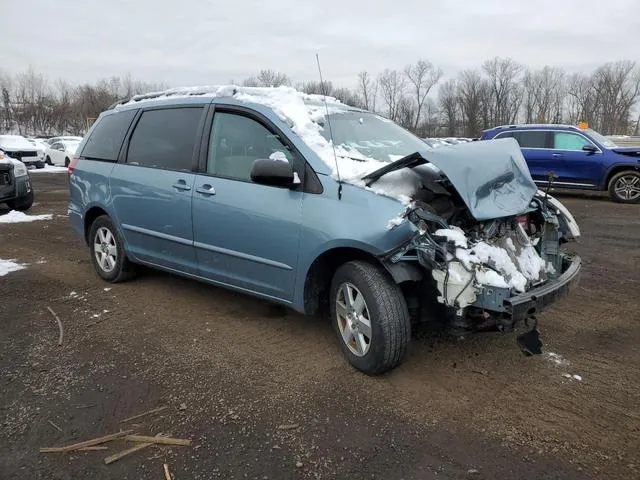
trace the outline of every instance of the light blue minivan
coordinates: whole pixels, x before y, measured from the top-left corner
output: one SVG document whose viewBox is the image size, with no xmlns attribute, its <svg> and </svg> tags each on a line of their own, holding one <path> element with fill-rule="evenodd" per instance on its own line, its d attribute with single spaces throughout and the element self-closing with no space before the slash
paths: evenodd
<svg viewBox="0 0 640 480">
<path fill-rule="evenodd" d="M 533 320 L 540 311 L 568 292 L 578 279 L 581 259 L 564 251 L 563 245 L 581 235 L 575 220 L 561 203 L 536 188 L 515 139 L 454 145 L 446 149 L 431 149 L 419 138 L 382 116 L 345 105 L 330 97 L 304 94 L 290 88 L 184 87 L 134 97 L 105 110 L 86 134 L 69 166 L 70 223 L 89 248 L 95 271 L 107 282 L 123 281 L 133 275 L 139 263 L 284 304 L 303 314 L 328 313 L 334 326 L 344 355 L 354 367 L 370 375 L 388 371 L 402 362 L 416 322 L 439 322 L 454 336 L 489 329 L 508 332 L 521 320 Z"/>
</svg>

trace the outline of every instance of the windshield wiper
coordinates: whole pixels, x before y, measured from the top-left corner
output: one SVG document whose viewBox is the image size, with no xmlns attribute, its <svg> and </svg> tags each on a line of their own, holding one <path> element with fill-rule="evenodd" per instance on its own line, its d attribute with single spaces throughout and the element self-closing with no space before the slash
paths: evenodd
<svg viewBox="0 0 640 480">
<path fill-rule="evenodd" d="M 361 179 L 365 180 L 366 187 L 370 186 L 376 181 L 386 174 L 404 168 L 412 168 L 416 166 L 424 164 L 429 162 L 418 152 L 413 153 L 392 162 L 387 165 L 368 174 Z"/>
</svg>

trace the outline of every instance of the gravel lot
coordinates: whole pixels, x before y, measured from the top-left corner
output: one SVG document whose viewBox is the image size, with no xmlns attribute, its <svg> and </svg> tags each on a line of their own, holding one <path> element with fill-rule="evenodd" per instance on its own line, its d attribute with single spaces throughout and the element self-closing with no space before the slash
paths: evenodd
<svg viewBox="0 0 640 480">
<path fill-rule="evenodd" d="M 529 358 L 520 353 L 513 335 L 483 334 L 456 343 L 432 335 L 414 339 L 406 363 L 388 375 L 372 379 L 355 371 L 342 359 L 336 339 L 326 319 L 300 316 L 247 297 L 163 273 L 147 272 L 130 282 L 114 285 L 104 284 L 92 270 L 88 249 L 71 231 L 66 216 L 67 195 L 66 174 L 33 173 L 37 203 L 28 214 L 54 214 L 53 219 L 0 225 L 0 256 L 30 265 L 0 278 L 0 479 L 163 478 L 163 463 L 167 463 L 175 478 L 264 478 L 499 479 L 640 478 L 640 207 L 615 204 L 591 194 L 559 197 L 575 215 L 584 233 L 581 243 L 573 245 L 585 262 L 581 283 L 571 297 L 539 317 L 545 354 Z M 65 454 L 39 453 L 39 447 L 64 445 L 115 432 L 124 427 L 149 436 L 162 432 L 193 441 L 189 447 L 150 447 L 107 466 L 102 458 L 131 445 L 121 441 L 108 443 L 109 450 Z M 121 420 L 166 404 L 165 411 L 123 424 Z M 58 347 L 58 327 L 47 306 L 57 313 L 65 327 L 64 344 Z"/>
</svg>

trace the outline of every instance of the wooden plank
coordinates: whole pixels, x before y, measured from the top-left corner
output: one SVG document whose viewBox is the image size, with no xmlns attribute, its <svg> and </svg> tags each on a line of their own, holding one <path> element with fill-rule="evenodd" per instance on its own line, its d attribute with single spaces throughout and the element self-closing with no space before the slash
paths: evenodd
<svg viewBox="0 0 640 480">
<path fill-rule="evenodd" d="M 181 439 L 169 437 L 157 437 L 137 435 L 127 435 L 124 439 L 129 441 L 138 442 L 146 442 L 158 444 L 187 446 L 191 445 L 191 440 L 187 439 Z"/>
<path fill-rule="evenodd" d="M 140 443 L 128 449 L 123 450 L 105 458 L 103 462 L 107 465 L 119 460 L 124 457 L 130 454 L 138 451 L 153 445 L 153 443 Z"/>
<path fill-rule="evenodd" d="M 67 452 L 86 447 L 94 446 L 103 443 L 131 434 L 134 430 L 126 430 L 115 433 L 74 444 L 61 447 L 44 447 L 40 448 L 40 453 Z"/>
</svg>

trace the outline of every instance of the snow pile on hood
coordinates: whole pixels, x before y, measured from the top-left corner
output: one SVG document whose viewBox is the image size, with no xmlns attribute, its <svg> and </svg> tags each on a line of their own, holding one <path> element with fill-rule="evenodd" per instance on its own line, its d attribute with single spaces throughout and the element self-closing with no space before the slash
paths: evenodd
<svg viewBox="0 0 640 480">
<path fill-rule="evenodd" d="M 0 216 L 0 223 L 16 223 L 31 222 L 41 220 L 49 220 L 52 218 L 52 214 L 32 215 L 27 215 L 19 211 L 13 210 L 8 213 L 4 215 Z"/>
<path fill-rule="evenodd" d="M 511 237 L 502 238 L 493 243 L 489 243 L 485 241 L 470 242 L 462 230 L 455 226 L 448 229 L 440 229 L 435 232 L 435 236 L 442 236 L 455 243 L 456 248 L 455 255 L 451 255 L 450 260 L 457 259 L 469 271 L 475 271 L 476 281 L 480 284 L 505 288 L 512 288 L 519 292 L 524 292 L 528 284 L 540 281 L 543 275 L 547 271 L 545 262 L 539 255 L 523 231 L 516 232 L 514 236 L 518 242 L 517 247 Z"/>
<path fill-rule="evenodd" d="M 12 272 L 20 270 L 26 268 L 24 264 L 15 263 L 15 259 L 10 260 L 6 260 L 0 259 L 0 276 L 4 276 Z"/>
<path fill-rule="evenodd" d="M 0 135 L 0 149 L 20 150 L 24 150 L 31 151 L 37 150 L 37 147 L 24 137 L 17 135 Z"/>
</svg>

